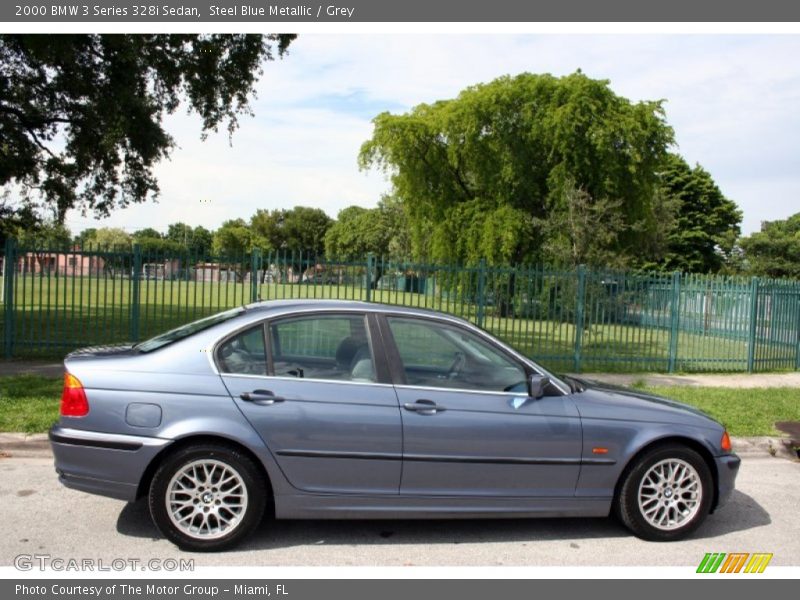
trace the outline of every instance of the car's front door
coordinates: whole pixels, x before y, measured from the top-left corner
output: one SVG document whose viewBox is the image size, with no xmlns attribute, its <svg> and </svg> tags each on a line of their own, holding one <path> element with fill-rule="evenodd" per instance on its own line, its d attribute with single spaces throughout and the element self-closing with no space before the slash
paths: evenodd
<svg viewBox="0 0 800 600">
<path fill-rule="evenodd" d="M 386 365 L 375 359 L 375 339 L 366 314 L 332 314 L 317 313 L 273 320 L 246 330 L 222 343 L 216 351 L 216 358 L 223 381 L 245 416 L 261 436 L 291 484 L 304 491 L 330 493 L 397 494 L 400 480 L 402 443 L 400 414 L 395 391 L 382 372 Z"/>
<path fill-rule="evenodd" d="M 579 473 L 582 441 L 579 415 L 571 399 L 564 395 L 547 395 L 536 400 L 527 394 L 527 375 L 524 366 L 481 336 L 462 327 L 433 319 L 387 315 L 384 330 L 395 346 L 389 348 L 397 365 L 395 376 L 403 379 L 396 387 L 401 409 L 404 441 L 401 494 L 435 496 L 447 495 L 509 497 L 573 497 Z"/>
</svg>

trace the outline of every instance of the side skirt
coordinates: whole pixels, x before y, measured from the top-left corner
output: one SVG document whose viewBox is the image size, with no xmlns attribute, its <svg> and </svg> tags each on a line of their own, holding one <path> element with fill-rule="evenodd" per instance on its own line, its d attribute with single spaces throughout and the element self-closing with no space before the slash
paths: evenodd
<svg viewBox="0 0 800 600">
<path fill-rule="evenodd" d="M 609 515 L 612 498 L 495 498 L 371 496 L 320 494 L 293 494 L 275 496 L 275 513 L 277 519 L 382 519 L 386 518 L 421 519 L 472 518 L 605 517 Z"/>
</svg>

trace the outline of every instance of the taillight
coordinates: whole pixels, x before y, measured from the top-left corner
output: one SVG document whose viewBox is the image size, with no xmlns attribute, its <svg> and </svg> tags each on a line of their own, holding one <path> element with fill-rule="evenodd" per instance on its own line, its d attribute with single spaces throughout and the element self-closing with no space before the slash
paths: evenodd
<svg viewBox="0 0 800 600">
<path fill-rule="evenodd" d="M 81 417 L 89 414 L 89 407 L 86 395 L 80 381 L 73 375 L 69 373 L 65 373 L 64 378 L 64 384 L 61 401 L 60 415 L 70 417 Z"/>
<path fill-rule="evenodd" d="M 726 452 L 732 452 L 732 446 L 731 442 L 730 437 L 726 429 L 723 433 L 721 440 L 721 448 Z"/>
</svg>

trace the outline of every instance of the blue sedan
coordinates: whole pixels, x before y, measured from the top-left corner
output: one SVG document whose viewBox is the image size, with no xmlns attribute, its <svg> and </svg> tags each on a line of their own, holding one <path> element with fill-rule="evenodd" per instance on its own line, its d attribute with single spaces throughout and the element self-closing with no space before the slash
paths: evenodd
<svg viewBox="0 0 800 600">
<path fill-rule="evenodd" d="M 691 533 L 730 497 L 740 462 L 723 427 L 702 412 L 670 400 L 555 375 L 474 325 L 455 317 L 419 309 L 345 301 L 287 300 L 252 304 L 207 317 L 135 345 L 87 348 L 66 356 L 60 422 L 49 432 L 60 482 L 71 488 L 130 501 L 147 496 L 152 518 L 164 535 L 181 548 L 197 551 L 230 549 L 257 528 L 266 512 L 279 519 L 543 517 L 606 516 L 613 512 L 635 535 L 648 540 L 677 540 Z"/>
</svg>

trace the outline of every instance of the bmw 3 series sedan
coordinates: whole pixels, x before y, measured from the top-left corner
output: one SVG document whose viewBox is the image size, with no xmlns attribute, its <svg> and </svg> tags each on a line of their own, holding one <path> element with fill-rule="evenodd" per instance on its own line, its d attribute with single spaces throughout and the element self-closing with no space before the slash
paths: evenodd
<svg viewBox="0 0 800 600">
<path fill-rule="evenodd" d="M 289 300 L 254 303 L 207 317 L 135 345 L 87 348 L 67 355 L 60 419 L 50 432 L 57 474 L 66 487 L 129 501 L 147 497 L 152 518 L 164 536 L 182 548 L 201 552 L 232 548 L 258 527 L 266 512 L 279 519 L 603 517 L 613 513 L 636 535 L 647 540 L 677 540 L 691 533 L 730 497 L 740 463 L 723 426 L 698 410 L 670 400 L 555 375 L 474 325 L 455 317 L 418 309 L 345 301 Z"/>
</svg>

